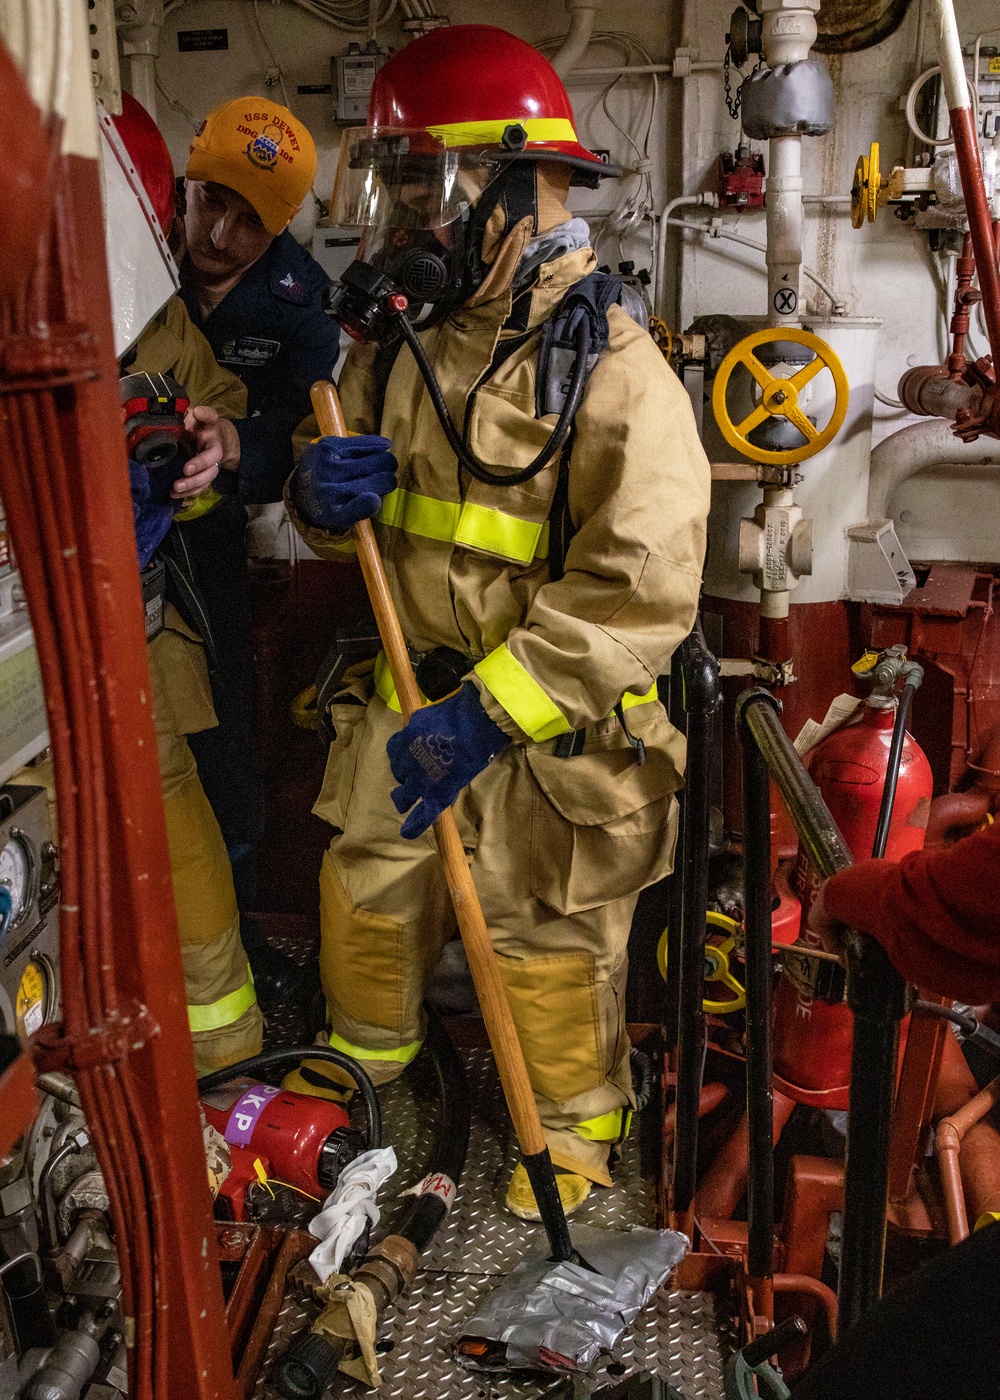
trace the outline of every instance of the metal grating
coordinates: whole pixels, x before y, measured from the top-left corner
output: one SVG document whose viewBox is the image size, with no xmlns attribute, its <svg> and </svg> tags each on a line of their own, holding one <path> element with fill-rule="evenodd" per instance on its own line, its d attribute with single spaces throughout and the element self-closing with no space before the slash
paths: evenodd
<svg viewBox="0 0 1000 1400">
<path fill-rule="evenodd" d="M 565 1378 L 517 1380 L 470 1374 L 455 1363 L 450 1349 L 495 1277 L 508 1271 L 542 1235 L 542 1227 L 518 1220 L 502 1208 L 503 1194 L 517 1155 L 495 1068 L 487 1050 L 464 1051 L 474 1107 L 473 1128 L 466 1170 L 453 1211 L 425 1257 L 425 1265 L 406 1297 L 380 1321 L 383 1381 L 379 1394 L 393 1400 L 532 1400 L 568 1391 Z M 732 1320 L 716 1312 L 716 1301 L 710 1294 L 675 1291 L 660 1294 L 634 1322 L 598 1383 L 619 1386 L 630 1376 L 652 1374 L 675 1385 L 685 1400 L 715 1400 L 722 1397 L 722 1364 L 735 1344 Z M 395 1147 L 400 1164 L 397 1193 L 423 1176 L 434 1132 L 435 1100 L 430 1072 L 422 1073 L 419 1060 L 408 1075 L 381 1090 L 386 1140 Z M 625 1144 L 614 1187 L 595 1191 L 573 1220 L 614 1230 L 652 1223 L 652 1184 L 642 1168 L 640 1138 L 636 1133 Z M 312 1318 L 314 1306 L 291 1295 L 287 1296 L 253 1400 L 274 1400 L 280 1394 L 270 1380 L 271 1363 Z M 397 1197 L 384 1206 L 380 1230 L 389 1232 L 411 1204 Z M 336 1394 L 356 1400 L 370 1393 L 361 1384 L 344 1378 Z"/>
</svg>

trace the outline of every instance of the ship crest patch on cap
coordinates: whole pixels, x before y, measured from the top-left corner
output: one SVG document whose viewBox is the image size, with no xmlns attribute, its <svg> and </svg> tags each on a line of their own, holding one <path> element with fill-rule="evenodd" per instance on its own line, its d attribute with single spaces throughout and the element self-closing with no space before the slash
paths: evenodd
<svg viewBox="0 0 1000 1400">
<path fill-rule="evenodd" d="M 280 127 L 273 123 L 268 123 L 248 144 L 245 152 L 253 165 L 259 169 L 273 170 L 276 165 L 283 133 Z"/>
</svg>

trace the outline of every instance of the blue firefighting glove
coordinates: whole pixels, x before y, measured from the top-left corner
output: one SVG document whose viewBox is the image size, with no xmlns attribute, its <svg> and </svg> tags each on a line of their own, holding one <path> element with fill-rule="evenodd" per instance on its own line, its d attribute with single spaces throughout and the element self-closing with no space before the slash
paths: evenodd
<svg viewBox="0 0 1000 1400">
<path fill-rule="evenodd" d="M 129 459 L 129 473 L 134 525 L 140 569 L 144 569 L 170 529 L 176 508 L 180 503 L 172 499 L 170 494 L 176 472 L 151 472 L 144 466 Z"/>
<path fill-rule="evenodd" d="M 456 692 L 415 712 L 404 729 L 390 738 L 386 747 L 393 775 L 401 785 L 390 793 L 394 804 L 401 815 L 413 808 L 401 827 L 401 835 L 412 840 L 423 833 L 495 756 L 507 748 L 512 741 L 485 712 L 474 684 L 465 681 Z"/>
<path fill-rule="evenodd" d="M 398 463 L 390 450 L 390 440 L 376 435 L 359 435 L 350 438 L 324 437 L 309 445 L 303 454 L 292 480 L 290 490 L 292 502 L 299 515 L 311 525 L 344 535 L 356 524 L 377 514 L 383 497 L 395 490 Z"/>
</svg>

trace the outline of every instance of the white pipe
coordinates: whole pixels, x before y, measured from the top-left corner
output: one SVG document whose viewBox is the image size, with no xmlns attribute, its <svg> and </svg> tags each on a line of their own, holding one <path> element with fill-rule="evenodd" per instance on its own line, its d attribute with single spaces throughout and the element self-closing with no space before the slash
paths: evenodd
<svg viewBox="0 0 1000 1400">
<path fill-rule="evenodd" d="M 565 5 L 571 16 L 568 31 L 559 48 L 550 60 L 553 67 L 560 77 L 564 77 L 583 56 L 591 40 L 597 11 L 603 0 L 565 0 Z"/>
<path fill-rule="evenodd" d="M 128 88 L 131 94 L 143 107 L 155 123 L 157 116 L 156 58 L 155 54 L 133 52 L 126 57 L 125 61 L 128 66 L 129 77 Z"/>
<path fill-rule="evenodd" d="M 670 62 L 660 64 L 626 65 L 575 68 L 571 73 L 562 75 L 563 81 L 603 77 L 662 74 L 667 75 L 673 74 L 675 64 Z M 705 72 L 723 72 L 725 62 L 721 61 L 692 61 L 683 74 Z"/>
<path fill-rule="evenodd" d="M 801 135 L 772 137 L 769 143 L 769 156 L 766 191 L 768 298 L 767 315 L 769 326 L 798 325 L 800 318 L 802 247 L 802 216 Z"/>
<path fill-rule="evenodd" d="M 768 297 L 767 318 L 769 326 L 799 326 L 800 319 L 802 244 L 802 216 L 801 135 L 774 137 L 770 138 L 766 187 Z M 762 46 L 764 58 L 769 67 L 806 60 L 817 35 L 816 19 L 812 9 L 794 0 L 762 0 Z"/>
<path fill-rule="evenodd" d="M 719 199 L 717 193 L 710 192 L 691 195 L 684 195 L 673 198 L 668 202 L 659 215 L 659 225 L 657 241 L 653 304 L 657 315 L 663 316 L 664 310 L 662 303 L 665 285 L 665 268 L 667 231 L 671 222 L 671 215 L 676 208 L 686 205 L 718 207 Z"/>
<path fill-rule="evenodd" d="M 868 521 L 889 519 L 888 504 L 899 486 L 915 474 L 938 465 L 1000 466 L 1000 441 L 985 436 L 968 445 L 955 437 L 948 422 L 940 419 L 931 419 L 904 427 L 881 441 L 871 454 L 868 504 Z"/>
<path fill-rule="evenodd" d="M 931 21 L 936 28 L 939 60 L 947 108 L 951 110 L 966 109 L 970 107 L 967 78 L 958 27 L 952 0 L 931 0 Z M 974 75 L 974 80 L 978 82 L 978 75 Z"/>
<path fill-rule="evenodd" d="M 715 222 L 707 225 L 685 220 L 669 219 L 670 225 L 705 234 L 713 238 L 720 238 L 766 253 L 767 245 L 759 241 L 750 239 L 733 232 Z M 831 303 L 831 313 L 834 317 L 847 315 L 847 302 L 837 294 L 834 289 L 809 267 L 803 264 L 801 270 L 803 274 L 817 286 L 827 296 Z"/>
</svg>

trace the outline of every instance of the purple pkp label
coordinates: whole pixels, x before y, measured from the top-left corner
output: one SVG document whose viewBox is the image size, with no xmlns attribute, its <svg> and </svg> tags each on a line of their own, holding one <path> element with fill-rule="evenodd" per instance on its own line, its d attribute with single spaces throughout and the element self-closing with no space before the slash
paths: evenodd
<svg viewBox="0 0 1000 1400">
<path fill-rule="evenodd" d="M 249 1146 L 257 1122 L 264 1109 L 271 1100 L 282 1092 L 280 1088 L 256 1083 L 244 1092 L 233 1107 L 228 1120 L 224 1136 L 231 1145 L 242 1147 Z"/>
</svg>

